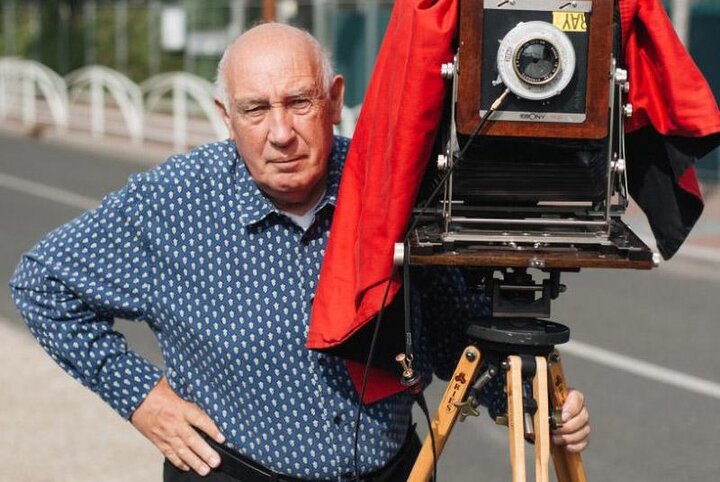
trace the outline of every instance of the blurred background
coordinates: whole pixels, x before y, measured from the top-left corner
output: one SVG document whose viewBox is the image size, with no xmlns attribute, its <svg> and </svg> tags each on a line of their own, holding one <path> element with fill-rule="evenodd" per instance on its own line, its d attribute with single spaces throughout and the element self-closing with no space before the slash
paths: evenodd
<svg viewBox="0 0 720 482">
<path fill-rule="evenodd" d="M 26 128 L 34 128 L 36 135 L 50 127 L 75 131 L 84 128 L 97 136 L 127 135 L 137 142 L 173 142 L 177 148 L 199 144 L 222 135 L 224 131 L 214 113 L 203 112 L 213 92 L 208 83 L 214 80 L 217 63 L 228 40 L 265 18 L 299 26 L 312 32 L 331 52 L 337 71 L 349 79 L 346 95 L 347 110 L 342 132 L 350 135 L 392 7 L 393 0 L 71 0 L 1 0 L 0 71 L 0 117 L 6 121 L 21 119 Z M 681 38 L 711 85 L 717 97 L 720 92 L 720 56 L 716 55 L 720 28 L 720 0 L 666 0 L 666 5 Z M 720 159 L 717 150 L 698 164 L 701 178 L 716 181 L 720 178 Z M 153 113 L 177 114 L 173 124 L 166 126 L 175 133 L 152 126 Z"/>
<path fill-rule="evenodd" d="M 257 0 L 187 0 L 173 1 L 151 0 L 66 0 L 24 1 L 2 0 L 2 33 L 0 52 L 6 56 L 16 56 L 37 61 L 63 76 L 81 67 L 92 65 L 102 65 L 118 71 L 138 83 L 161 73 L 181 70 L 208 80 L 214 79 L 216 65 L 228 40 L 267 17 L 304 28 L 312 32 L 330 50 L 340 72 L 355 80 L 348 93 L 348 105 L 356 105 L 360 103 L 393 4 L 392 0 L 279 0 L 272 2 Z"/>
<path fill-rule="evenodd" d="M 0 0 L 0 279 L 4 287 L 21 255 L 47 232 L 97 204 L 106 193 L 122 187 L 128 175 L 157 164 L 172 153 L 227 136 L 212 103 L 216 65 L 228 40 L 265 18 L 309 29 L 331 51 L 337 71 L 347 78 L 346 105 L 338 132 L 350 136 L 394 1 L 386 0 L 24 0 Z M 595 435 L 585 461 L 590 481 L 716 480 L 720 469 L 720 360 L 717 355 L 720 322 L 720 153 L 717 149 L 697 163 L 706 199 L 706 212 L 677 257 L 649 273 L 588 270 L 565 277 L 568 292 L 555 303 L 554 318 L 571 326 L 573 341 L 565 347 L 567 378 L 588 395 Z M 0 481 L 161 481 L 161 457 L 152 446 L 91 393 L 63 374 L 30 338 L 4 288 L 0 290 Z M 506 431 L 482 417 L 457 427 L 440 463 L 440 480 L 508 480 Z M 664 3 L 681 38 L 720 99 L 720 0 L 675 0 Z M 132 347 L 160 365 L 152 333 L 143 326 L 117 320 Z M 654 242 L 642 214 L 633 206 L 625 218 L 650 245 Z M 444 386 L 435 382 L 430 390 L 430 407 L 436 406 Z"/>
</svg>

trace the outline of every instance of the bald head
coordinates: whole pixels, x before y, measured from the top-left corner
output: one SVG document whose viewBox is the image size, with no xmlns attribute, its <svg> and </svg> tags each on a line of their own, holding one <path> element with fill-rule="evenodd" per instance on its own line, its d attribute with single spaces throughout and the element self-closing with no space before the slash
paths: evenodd
<svg viewBox="0 0 720 482">
<path fill-rule="evenodd" d="M 226 48 L 218 65 L 217 74 L 215 83 L 217 96 L 227 107 L 230 103 L 228 92 L 232 79 L 228 77 L 237 68 L 243 69 L 243 64 L 251 59 L 266 58 L 283 55 L 290 55 L 296 57 L 300 61 L 312 61 L 318 76 L 317 83 L 323 94 L 327 96 L 334 74 L 330 56 L 319 42 L 310 34 L 306 31 L 292 26 L 278 23 L 265 23 L 254 27 L 235 38 Z"/>
<path fill-rule="evenodd" d="M 239 155 L 255 183 L 273 203 L 283 211 L 303 215 L 319 201 L 325 190 L 328 165 L 333 145 L 333 126 L 341 121 L 344 93 L 344 78 L 333 74 L 326 56 L 317 41 L 304 31 L 282 24 L 264 24 L 250 30 L 239 37 L 228 46 L 218 69 L 219 96 L 216 105 L 228 129 L 230 141 L 234 141 Z"/>
</svg>

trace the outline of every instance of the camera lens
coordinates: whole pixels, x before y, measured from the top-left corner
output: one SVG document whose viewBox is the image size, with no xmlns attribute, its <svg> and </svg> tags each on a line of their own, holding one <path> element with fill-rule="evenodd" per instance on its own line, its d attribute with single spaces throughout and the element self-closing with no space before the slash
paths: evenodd
<svg viewBox="0 0 720 482">
<path fill-rule="evenodd" d="M 503 84 L 514 94 L 522 99 L 533 100 L 544 100 L 560 94 L 569 84 L 575 72 L 575 51 L 572 43 L 566 34 L 550 23 L 542 21 L 519 22 L 501 39 L 496 58 L 498 73 Z"/>
<path fill-rule="evenodd" d="M 524 82 L 535 85 L 540 85 L 548 82 L 554 78 L 558 72 L 560 61 L 558 51 L 554 45 L 545 39 L 532 39 L 522 44 L 516 51 L 514 58 L 514 67 L 517 74 Z"/>
</svg>

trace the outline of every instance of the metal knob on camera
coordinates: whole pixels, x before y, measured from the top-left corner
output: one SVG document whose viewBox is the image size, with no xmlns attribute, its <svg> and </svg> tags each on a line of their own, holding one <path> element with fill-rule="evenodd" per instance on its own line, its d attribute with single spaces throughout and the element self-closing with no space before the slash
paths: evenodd
<svg viewBox="0 0 720 482">
<path fill-rule="evenodd" d="M 615 83 L 620 89 L 622 93 L 628 93 L 630 89 L 630 85 L 629 80 L 628 71 L 619 67 L 614 70 L 614 79 Z M 633 107 L 631 103 L 627 103 L 622 105 L 622 115 L 626 118 L 632 117 L 633 113 Z"/>
<path fill-rule="evenodd" d="M 625 69 L 620 68 L 616 68 L 614 74 L 615 81 L 617 85 L 621 85 L 621 86 L 628 82 L 628 71 Z"/>
<path fill-rule="evenodd" d="M 445 63 L 441 65 L 441 75 L 443 79 L 450 80 L 453 78 L 456 72 L 456 65 L 455 61 L 451 62 Z"/>
<path fill-rule="evenodd" d="M 622 109 L 623 115 L 627 118 L 631 118 L 633 114 L 633 105 L 629 103 L 623 105 Z"/>
<path fill-rule="evenodd" d="M 439 154 L 437 158 L 437 167 L 440 172 L 443 172 L 447 170 L 449 166 L 449 159 L 447 155 L 443 154 Z"/>
<path fill-rule="evenodd" d="M 615 84 L 619 86 L 623 93 L 628 93 L 630 89 L 630 85 L 628 71 L 625 69 L 619 68 L 614 69 L 614 78 Z"/>
<path fill-rule="evenodd" d="M 405 261 L 405 244 L 401 242 L 397 242 L 394 244 L 393 261 L 393 266 L 402 266 Z"/>
<path fill-rule="evenodd" d="M 612 163 L 612 169 L 615 174 L 619 176 L 623 176 L 625 172 L 626 168 L 626 163 L 625 159 L 621 158 L 617 158 L 619 159 L 615 159 Z"/>
</svg>

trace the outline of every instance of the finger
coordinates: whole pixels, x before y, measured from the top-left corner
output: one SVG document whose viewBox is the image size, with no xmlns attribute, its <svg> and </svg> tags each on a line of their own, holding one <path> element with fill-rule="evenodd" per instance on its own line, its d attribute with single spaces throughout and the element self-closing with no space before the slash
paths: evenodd
<svg viewBox="0 0 720 482">
<path fill-rule="evenodd" d="M 569 434 L 577 431 L 581 429 L 585 426 L 589 424 L 589 413 L 585 407 L 573 418 L 564 422 L 562 426 L 554 430 L 553 433 L 562 434 Z"/>
<path fill-rule="evenodd" d="M 565 448 L 568 452 L 577 453 L 581 452 L 586 449 L 588 445 L 587 441 L 581 443 L 568 445 Z"/>
<path fill-rule="evenodd" d="M 563 421 L 568 421 L 580 413 L 584 406 L 584 395 L 580 392 L 576 390 L 570 390 L 570 391 L 562 409 L 562 415 Z"/>
<path fill-rule="evenodd" d="M 162 454 L 170 461 L 170 463 L 179 469 L 186 472 L 190 470 L 190 467 L 181 460 L 173 451 L 169 449 Z"/>
<path fill-rule="evenodd" d="M 581 443 L 586 442 L 589 437 L 591 430 L 590 426 L 586 425 L 581 429 L 575 432 L 567 434 L 554 434 L 552 438 L 554 443 L 557 445 L 572 445 Z"/>
<path fill-rule="evenodd" d="M 183 445 L 176 449 L 176 453 L 181 460 L 186 464 L 190 466 L 193 470 L 202 476 L 209 474 L 210 468 L 191 448 L 186 445 Z"/>
<path fill-rule="evenodd" d="M 190 424 L 196 427 L 209 436 L 218 443 L 225 443 L 225 438 L 213 421 L 205 412 L 195 405 L 191 403 L 188 403 L 188 412 L 187 419 Z"/>
<path fill-rule="evenodd" d="M 215 468 L 219 466 L 221 461 L 219 454 L 199 435 L 195 431 L 191 429 L 192 433 L 185 437 L 185 441 L 189 448 L 203 460 L 208 466 Z"/>
</svg>

